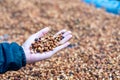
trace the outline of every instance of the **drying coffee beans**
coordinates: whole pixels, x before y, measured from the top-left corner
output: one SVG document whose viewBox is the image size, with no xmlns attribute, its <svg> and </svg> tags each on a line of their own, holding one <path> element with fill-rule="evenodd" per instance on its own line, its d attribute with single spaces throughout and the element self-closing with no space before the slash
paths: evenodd
<svg viewBox="0 0 120 80">
<path fill-rule="evenodd" d="M 17 71 L 9 71 L 4 74 L 0 74 L 0 80 L 120 80 L 120 16 L 106 13 L 104 10 L 100 9 L 96 9 L 94 6 L 85 4 L 82 0 L 0 0 L 0 36 L 2 36 L 0 39 L 1 43 L 4 39 L 4 34 L 8 34 L 9 36 L 8 41 L 14 42 L 12 41 L 14 41 L 22 45 L 28 38 L 31 35 L 42 29 L 46 26 L 52 26 L 52 34 L 64 28 L 71 31 L 73 36 L 71 41 L 71 45 L 69 45 L 66 49 L 62 50 L 54 55 L 54 56 L 48 59 L 39 61 L 39 62 L 32 64 L 28 64 L 24 67 Z M 32 49 L 32 45 L 39 40 L 39 39 L 36 39 L 33 44 L 31 44 L 31 51 L 35 49 Z M 48 48 L 52 50 L 52 46 Z M 41 41 L 43 41 L 41 37 Z M 52 44 L 52 42 L 49 43 Z M 47 43 L 48 45 L 48 40 Z"/>
<path fill-rule="evenodd" d="M 58 36 L 54 37 L 52 35 L 48 35 L 40 38 L 36 38 L 34 41 L 34 43 L 32 43 L 30 47 L 31 53 L 40 53 L 47 52 L 52 50 L 56 47 L 59 46 L 59 42 L 64 38 L 62 35 L 64 33 L 59 34 Z"/>
</svg>

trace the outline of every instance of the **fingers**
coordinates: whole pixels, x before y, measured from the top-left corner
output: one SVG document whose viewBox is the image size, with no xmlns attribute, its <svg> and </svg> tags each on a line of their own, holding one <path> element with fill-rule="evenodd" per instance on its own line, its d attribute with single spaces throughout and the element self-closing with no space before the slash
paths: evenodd
<svg viewBox="0 0 120 80">
<path fill-rule="evenodd" d="M 52 51 L 53 53 L 53 54 L 67 47 L 67 46 L 71 43 L 67 42 L 66 43 L 57 47 Z"/>
<path fill-rule="evenodd" d="M 55 37 L 60 34 L 63 33 L 65 33 L 67 30 L 64 29 L 60 31 L 53 36 Z"/>
<path fill-rule="evenodd" d="M 72 35 L 71 36 L 71 31 L 68 31 L 64 29 L 60 31 L 53 36 L 55 37 L 59 35 L 59 34 L 63 33 L 63 37 L 64 37 L 59 43 L 59 44 L 63 44 L 69 40 L 71 39 Z"/>
<path fill-rule="evenodd" d="M 72 31 L 68 31 L 63 34 L 64 37 L 72 33 L 70 32 Z"/>
<path fill-rule="evenodd" d="M 71 33 L 70 35 L 66 36 L 61 40 L 59 44 L 63 44 L 72 38 L 72 37 Z"/>
<path fill-rule="evenodd" d="M 36 33 L 35 32 L 36 38 L 38 38 L 43 36 L 51 30 L 49 29 L 51 28 L 47 27 L 41 30 Z"/>
</svg>

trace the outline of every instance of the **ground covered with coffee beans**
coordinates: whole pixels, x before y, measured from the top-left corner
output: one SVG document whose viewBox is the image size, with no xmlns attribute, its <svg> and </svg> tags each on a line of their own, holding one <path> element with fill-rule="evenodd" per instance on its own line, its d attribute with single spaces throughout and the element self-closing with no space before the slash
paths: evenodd
<svg viewBox="0 0 120 80">
<path fill-rule="evenodd" d="M 65 49 L 57 53 L 49 59 L 43 60 L 39 62 L 33 64 L 29 64 L 18 71 L 9 71 L 4 74 L 1 74 L 0 77 L 1 80 L 120 80 L 120 16 L 106 13 L 103 9 L 96 9 L 94 6 L 83 3 L 82 0 L 0 0 L 0 42 L 4 41 L 8 41 L 7 40 L 11 42 L 15 41 L 20 44 L 22 45 L 27 38 L 34 33 L 47 26 L 51 26 L 53 30 L 52 29 L 53 34 L 60 30 L 65 28 L 66 29 L 72 31 L 73 37 L 71 41 L 71 45 L 70 45 Z"/>
</svg>

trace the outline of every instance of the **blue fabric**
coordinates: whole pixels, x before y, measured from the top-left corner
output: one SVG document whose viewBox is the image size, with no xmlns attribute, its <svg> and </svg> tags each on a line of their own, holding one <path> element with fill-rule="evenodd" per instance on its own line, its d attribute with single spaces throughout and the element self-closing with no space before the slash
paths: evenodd
<svg viewBox="0 0 120 80">
<path fill-rule="evenodd" d="M 8 43 L 0 43 L 0 74 L 7 72 L 5 71 L 15 70 L 19 70 L 21 67 L 26 65 L 26 59 L 25 54 L 21 46 L 20 46 L 16 43 L 14 42 L 10 44 Z"/>
<path fill-rule="evenodd" d="M 98 8 L 103 8 L 108 12 L 116 14 L 120 14 L 120 2 L 116 0 L 83 0 L 87 3 L 92 4 L 96 6 Z"/>
</svg>

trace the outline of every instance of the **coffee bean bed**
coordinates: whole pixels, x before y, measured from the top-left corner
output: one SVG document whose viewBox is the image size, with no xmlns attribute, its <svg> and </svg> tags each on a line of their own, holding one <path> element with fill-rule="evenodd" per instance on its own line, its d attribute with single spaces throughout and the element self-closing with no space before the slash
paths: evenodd
<svg viewBox="0 0 120 80">
<path fill-rule="evenodd" d="M 51 29 L 52 34 L 54 34 L 60 30 L 65 29 L 69 30 L 71 31 L 73 36 L 71 40 L 70 41 L 71 43 L 67 48 L 60 51 L 54 55 L 50 58 L 33 64 L 28 64 L 24 67 L 17 71 L 9 71 L 4 74 L 0 74 L 0 79 L 3 80 L 120 80 L 120 16 L 112 14 L 107 13 L 102 9 L 97 9 L 92 5 L 88 5 L 80 0 L 0 0 L 0 42 L 7 41 L 12 42 L 16 42 L 21 45 L 22 45 L 29 36 L 38 31 L 48 26 L 51 26 L 52 30 Z"/>
</svg>

